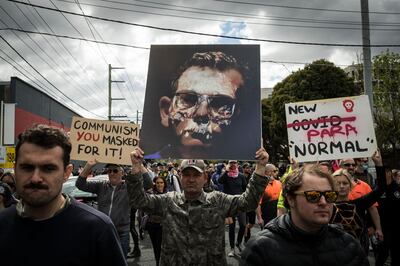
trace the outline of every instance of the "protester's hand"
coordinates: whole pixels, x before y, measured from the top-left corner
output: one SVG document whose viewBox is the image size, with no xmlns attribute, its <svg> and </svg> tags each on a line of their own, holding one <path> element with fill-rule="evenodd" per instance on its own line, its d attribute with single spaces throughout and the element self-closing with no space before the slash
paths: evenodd
<svg viewBox="0 0 400 266">
<path fill-rule="evenodd" d="M 372 158 L 372 159 L 374 162 L 376 166 L 383 166 L 381 154 L 380 156 L 380 153 L 378 149 L 377 151 L 375 151 L 371 158 Z"/>
<path fill-rule="evenodd" d="M 142 162 L 144 154 L 143 150 L 141 148 L 137 147 L 131 153 L 130 155 L 132 164 L 132 173 L 137 173 L 141 171 L 142 166 Z"/>
<path fill-rule="evenodd" d="M 257 222 L 261 229 L 262 227 L 263 229 L 264 221 L 260 216 L 258 219 L 257 217 Z"/>
<path fill-rule="evenodd" d="M 259 149 L 256 153 L 255 157 L 258 161 L 257 164 L 264 165 L 264 166 L 268 163 L 269 157 L 269 155 L 265 149 L 265 147 L 264 149 L 263 147 Z"/>
<path fill-rule="evenodd" d="M 81 173 L 80 172 L 80 176 L 86 178 L 91 172 L 93 168 L 98 162 L 95 158 L 88 160 L 85 165 Z"/>
<path fill-rule="evenodd" d="M 375 234 L 376 238 L 380 241 L 383 241 L 384 239 L 383 233 L 382 230 L 378 229 L 375 230 Z"/>
<path fill-rule="evenodd" d="M 258 175 L 263 176 L 265 176 L 265 167 L 268 162 L 269 158 L 269 155 L 265 149 L 265 148 L 261 147 L 256 153 L 255 157 L 258 161 L 257 162 L 256 167 L 254 172 Z"/>
<path fill-rule="evenodd" d="M 289 157 L 290 165 L 291 163 L 292 170 L 299 168 L 299 164 L 298 163 L 293 157 Z"/>
</svg>

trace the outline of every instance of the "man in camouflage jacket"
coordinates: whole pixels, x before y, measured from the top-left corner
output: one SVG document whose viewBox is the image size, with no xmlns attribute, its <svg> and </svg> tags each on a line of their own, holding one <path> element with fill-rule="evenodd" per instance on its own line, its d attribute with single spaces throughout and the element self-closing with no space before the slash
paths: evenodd
<svg viewBox="0 0 400 266">
<path fill-rule="evenodd" d="M 158 195 L 150 195 L 143 192 L 142 183 L 142 170 L 141 163 L 144 153 L 140 148 L 136 148 L 131 154 L 132 164 L 132 173 L 126 177 L 130 204 L 136 208 L 162 216 L 162 224 L 163 232 L 160 265 L 176 266 L 185 265 L 227 265 L 225 253 L 225 218 L 235 216 L 240 212 L 246 212 L 255 209 L 269 179 L 264 177 L 265 167 L 269 157 L 268 153 L 262 148 L 256 152 L 257 163 L 255 171 L 244 193 L 240 195 L 229 195 L 216 191 L 205 193 L 202 188 L 207 180 L 205 163 L 201 160 L 183 160 L 181 166 L 181 179 L 183 193 L 174 192 Z"/>
</svg>

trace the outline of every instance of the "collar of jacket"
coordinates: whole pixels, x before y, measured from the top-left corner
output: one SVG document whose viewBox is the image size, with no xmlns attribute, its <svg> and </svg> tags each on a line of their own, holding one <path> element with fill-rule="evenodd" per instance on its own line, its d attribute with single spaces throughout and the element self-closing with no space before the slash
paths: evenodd
<svg viewBox="0 0 400 266">
<path fill-rule="evenodd" d="M 182 191 L 182 193 L 180 193 L 178 200 L 178 204 L 181 205 L 185 205 L 183 204 L 190 202 L 186 199 L 184 191 L 183 193 Z M 203 204 L 206 203 L 206 194 L 203 190 L 200 195 L 196 200 L 192 201 L 193 202 L 197 201 Z"/>
<path fill-rule="evenodd" d="M 292 221 L 290 215 L 290 211 L 289 213 L 282 215 L 277 218 L 278 219 L 276 223 L 271 224 L 272 228 L 269 228 L 270 230 L 279 232 L 280 233 L 291 239 L 312 244 L 314 243 L 318 243 L 323 240 L 328 229 L 328 225 L 324 225 L 321 229 L 315 232 L 307 232 L 294 225 Z M 266 227 L 269 225 L 268 223 Z"/>
</svg>

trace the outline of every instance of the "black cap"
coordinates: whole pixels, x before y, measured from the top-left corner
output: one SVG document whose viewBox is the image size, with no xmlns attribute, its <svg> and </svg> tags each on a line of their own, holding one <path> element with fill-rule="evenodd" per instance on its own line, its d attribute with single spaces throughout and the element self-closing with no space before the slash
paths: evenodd
<svg viewBox="0 0 400 266">
<path fill-rule="evenodd" d="M 119 164 L 109 163 L 105 165 L 105 168 L 107 168 L 111 166 L 122 167 L 123 167 L 123 166 Z"/>
</svg>

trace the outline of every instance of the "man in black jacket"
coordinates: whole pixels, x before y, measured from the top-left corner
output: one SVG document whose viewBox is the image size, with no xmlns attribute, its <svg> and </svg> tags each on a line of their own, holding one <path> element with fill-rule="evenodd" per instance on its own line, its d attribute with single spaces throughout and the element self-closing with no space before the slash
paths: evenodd
<svg viewBox="0 0 400 266">
<path fill-rule="evenodd" d="M 250 239 L 242 255 L 241 265 L 295 265 L 299 266 L 306 265 L 342 266 L 347 265 L 369 265 L 367 258 L 357 240 L 334 225 L 328 225 L 333 209 L 333 204 L 336 200 L 338 195 L 335 189 L 334 181 L 330 174 L 325 173 L 317 166 L 307 166 L 293 171 L 287 178 L 283 187 L 284 203 L 289 212 L 276 218 L 266 225 L 265 229 L 257 234 L 254 238 Z"/>
</svg>

